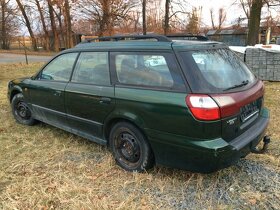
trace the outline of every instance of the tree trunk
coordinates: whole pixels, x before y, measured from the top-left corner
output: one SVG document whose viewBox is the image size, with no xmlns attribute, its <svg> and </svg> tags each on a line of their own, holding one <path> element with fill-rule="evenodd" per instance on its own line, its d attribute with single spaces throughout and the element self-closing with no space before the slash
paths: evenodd
<svg viewBox="0 0 280 210">
<path fill-rule="evenodd" d="M 143 35 L 146 35 L 147 31 L 146 22 L 146 0 L 143 0 L 142 5 L 142 13 L 143 27 Z"/>
<path fill-rule="evenodd" d="M 51 26 L 53 34 L 53 50 L 57 52 L 59 51 L 59 39 L 58 34 L 56 28 L 54 13 L 53 8 L 51 4 L 51 0 L 48 0 L 49 16 L 50 16 Z"/>
<path fill-rule="evenodd" d="M 103 12 L 101 21 L 99 31 L 98 36 L 102 36 L 106 33 L 107 36 L 109 32 L 108 30 L 110 27 L 110 8 L 109 1 L 105 0 L 102 3 L 102 12 Z"/>
<path fill-rule="evenodd" d="M 164 33 L 166 36 L 169 32 L 169 12 L 170 4 L 170 0 L 166 0 L 165 3 L 165 11 L 164 26 Z"/>
<path fill-rule="evenodd" d="M 1 45 L 1 48 L 4 49 L 8 49 L 7 37 L 6 30 L 5 11 L 6 13 L 6 4 L 5 0 L 2 0 L 1 3 L 1 18 L 2 22 L 1 27 L 1 36 L 2 38 L 1 43 L 2 41 Z"/>
<path fill-rule="evenodd" d="M 16 1 L 23 16 L 25 20 L 25 22 L 29 32 L 31 38 L 32 44 L 33 49 L 36 51 L 38 50 L 36 40 L 32 29 L 31 26 L 30 22 L 27 16 L 24 8 L 20 0 L 16 0 Z"/>
<path fill-rule="evenodd" d="M 249 28 L 249 30 L 247 40 L 247 44 L 253 46 L 258 43 L 259 30 L 261 17 L 261 11 L 263 4 L 262 0 L 253 0 L 252 6 L 250 10 Z"/>
<path fill-rule="evenodd" d="M 73 40 L 71 24 L 70 8 L 69 1 L 67 0 L 65 0 L 64 8 L 65 12 L 64 15 L 65 13 L 65 24 L 66 30 L 67 44 L 67 48 L 72 48 L 73 46 Z"/>
<path fill-rule="evenodd" d="M 62 13 L 63 13 L 62 9 L 60 5 L 57 5 L 59 9 L 59 13 L 57 13 L 54 9 L 53 11 L 58 21 L 59 26 L 59 30 L 57 31 L 59 31 L 61 36 L 59 40 L 59 44 L 60 42 L 59 46 L 62 47 L 61 43 L 62 43 L 64 48 L 68 47 L 67 46 L 67 42 L 66 38 L 67 39 L 65 31 L 63 27 L 62 20 Z"/>
<path fill-rule="evenodd" d="M 210 16 L 211 20 L 212 28 L 214 31 L 216 29 L 214 21 L 214 13 L 213 15 L 214 12 L 212 7 L 210 10 Z"/>
<path fill-rule="evenodd" d="M 44 33 L 45 47 L 45 48 L 48 52 L 50 49 L 50 45 L 49 34 L 46 26 L 45 19 L 43 14 L 42 9 L 40 5 L 39 0 L 35 0 L 36 5 L 39 12 L 42 25 Z"/>
</svg>

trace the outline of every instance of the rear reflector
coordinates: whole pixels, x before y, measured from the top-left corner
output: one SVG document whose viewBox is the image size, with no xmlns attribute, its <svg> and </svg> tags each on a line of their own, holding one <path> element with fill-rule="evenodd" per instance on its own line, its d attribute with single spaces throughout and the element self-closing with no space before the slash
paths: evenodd
<svg viewBox="0 0 280 210">
<path fill-rule="evenodd" d="M 216 120 L 220 119 L 220 109 L 219 107 L 213 99 L 207 95 L 199 95 L 197 94 L 193 95 L 191 94 L 186 97 L 186 103 L 187 105 L 190 109 L 193 115 L 196 119 L 201 120 L 207 121 Z"/>
</svg>

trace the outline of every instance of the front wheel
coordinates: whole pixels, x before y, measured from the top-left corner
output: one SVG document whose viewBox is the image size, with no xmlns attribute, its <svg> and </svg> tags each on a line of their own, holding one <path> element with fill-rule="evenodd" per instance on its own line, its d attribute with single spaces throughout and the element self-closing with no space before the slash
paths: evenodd
<svg viewBox="0 0 280 210">
<path fill-rule="evenodd" d="M 149 169 L 153 167 L 154 163 L 154 157 L 150 146 L 147 141 L 145 137 L 139 129 L 133 125 L 129 123 L 124 122 L 120 122 L 115 125 L 111 130 L 110 134 L 109 139 L 110 148 L 116 161 L 119 166 L 128 171 L 142 172 Z"/>
<path fill-rule="evenodd" d="M 33 125 L 37 122 L 36 121 L 32 116 L 32 114 L 24 99 L 24 97 L 22 93 L 18 93 L 13 97 L 11 105 L 12 105 L 12 111 L 13 115 L 17 122 L 21 123 L 19 124 L 29 125 Z"/>
</svg>

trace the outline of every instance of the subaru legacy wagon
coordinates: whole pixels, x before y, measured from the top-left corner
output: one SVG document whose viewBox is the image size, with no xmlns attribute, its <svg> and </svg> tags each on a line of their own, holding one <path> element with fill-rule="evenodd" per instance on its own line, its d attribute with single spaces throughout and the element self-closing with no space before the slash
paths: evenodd
<svg viewBox="0 0 280 210">
<path fill-rule="evenodd" d="M 269 121 L 269 112 L 264 106 L 264 85 L 232 51 L 225 44 L 211 41 L 185 40 L 174 40 L 165 36 L 150 35 L 142 36 L 122 36 L 106 37 L 84 42 L 71 49 L 63 51 L 52 59 L 36 74 L 31 77 L 12 80 L 8 85 L 8 97 L 11 104 L 13 114 L 17 122 L 27 125 L 32 125 L 39 121 L 52 125 L 103 145 L 108 145 L 118 165 L 129 171 L 144 171 L 152 167 L 156 164 L 201 172 L 210 172 L 229 166 L 251 152 L 258 152 L 256 147 L 265 136 L 265 132 Z"/>
</svg>

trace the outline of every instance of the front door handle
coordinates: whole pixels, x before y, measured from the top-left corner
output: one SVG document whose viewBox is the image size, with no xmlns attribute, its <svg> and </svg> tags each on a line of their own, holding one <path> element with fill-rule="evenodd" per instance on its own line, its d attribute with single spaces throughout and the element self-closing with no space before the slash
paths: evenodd
<svg viewBox="0 0 280 210">
<path fill-rule="evenodd" d="M 105 97 L 101 97 L 100 101 L 99 99 L 100 104 L 110 104 L 111 102 L 111 98 Z"/>
<path fill-rule="evenodd" d="M 58 91 L 54 91 L 54 96 L 61 96 L 62 91 L 56 90 Z"/>
</svg>

